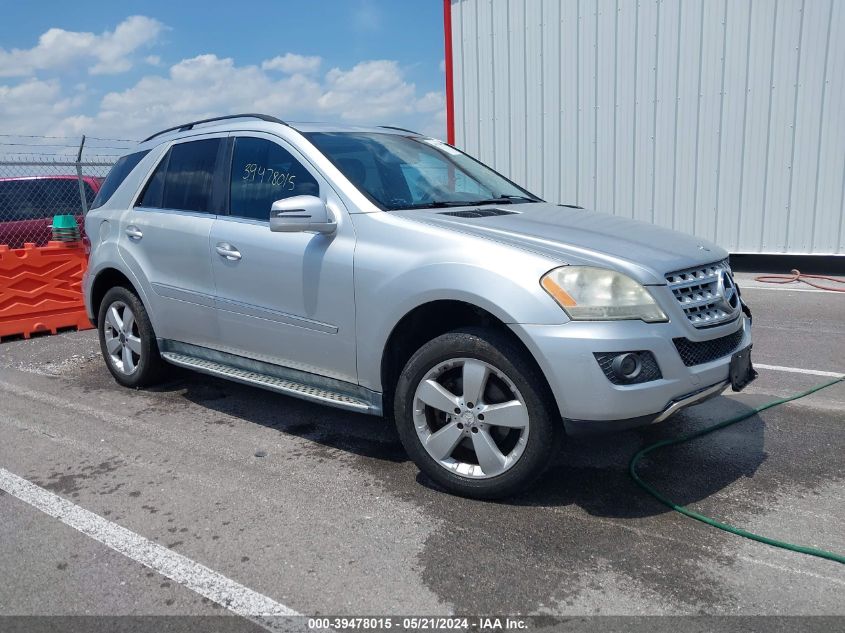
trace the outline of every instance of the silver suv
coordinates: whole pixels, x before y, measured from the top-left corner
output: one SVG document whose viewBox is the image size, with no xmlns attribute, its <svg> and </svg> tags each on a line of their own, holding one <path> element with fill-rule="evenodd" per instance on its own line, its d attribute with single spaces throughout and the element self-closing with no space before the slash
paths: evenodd
<svg viewBox="0 0 845 633">
<path fill-rule="evenodd" d="M 119 384 L 138 388 L 159 380 L 167 363 L 336 407 L 391 418 L 409 455 L 434 482 L 457 494 L 487 499 L 515 494 L 535 479 L 554 455 L 562 435 L 597 429 L 621 429 L 663 420 L 680 409 L 752 380 L 750 313 L 739 296 L 723 248 L 689 236 L 628 219 L 545 202 L 448 144 L 404 129 L 287 123 L 270 116 L 249 114 L 203 120 L 168 129 L 145 140 L 115 164 L 85 220 L 92 248 L 84 289 L 89 315 L 98 328 L 104 361 Z"/>
</svg>

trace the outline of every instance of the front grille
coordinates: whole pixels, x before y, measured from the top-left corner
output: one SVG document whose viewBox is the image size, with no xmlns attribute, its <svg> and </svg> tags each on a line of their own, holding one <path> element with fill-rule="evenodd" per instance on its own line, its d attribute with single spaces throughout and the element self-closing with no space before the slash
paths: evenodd
<svg viewBox="0 0 845 633">
<path fill-rule="evenodd" d="M 729 322 L 738 316 L 738 310 L 726 311 L 723 304 L 724 297 L 719 293 L 719 275 L 730 275 L 730 269 L 727 259 L 704 266 L 687 269 L 665 275 L 669 287 L 682 308 L 689 322 L 696 328 L 704 328 Z"/>
<path fill-rule="evenodd" d="M 736 351 L 742 340 L 744 332 L 742 328 L 734 333 L 708 341 L 694 342 L 682 337 L 672 339 L 683 362 L 687 367 L 706 363 L 727 356 Z"/>
<path fill-rule="evenodd" d="M 641 363 L 641 369 L 639 374 L 632 379 L 627 380 L 616 375 L 612 369 L 612 362 L 615 357 L 626 352 L 593 353 L 596 359 L 606 377 L 614 384 L 619 385 L 638 384 L 660 379 L 663 377 L 654 355 L 649 351 L 639 351 L 634 353 L 639 355 Z"/>
</svg>

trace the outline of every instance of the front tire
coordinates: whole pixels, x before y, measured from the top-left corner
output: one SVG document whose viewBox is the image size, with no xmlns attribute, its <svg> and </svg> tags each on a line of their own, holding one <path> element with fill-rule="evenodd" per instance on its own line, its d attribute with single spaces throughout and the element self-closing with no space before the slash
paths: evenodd
<svg viewBox="0 0 845 633">
<path fill-rule="evenodd" d="M 110 289 L 105 295 L 100 305 L 97 321 L 101 351 L 108 368 L 117 382 L 125 387 L 140 388 L 160 382 L 164 374 L 164 364 L 160 356 L 154 331 L 145 307 L 135 293 L 125 287 L 119 286 Z"/>
<path fill-rule="evenodd" d="M 515 495 L 531 484 L 546 468 L 559 445 L 562 424 L 546 382 L 531 358 L 507 337 L 493 330 L 468 327 L 442 335 L 423 345 L 409 360 L 399 378 L 394 399 L 394 414 L 400 439 L 409 455 L 422 471 L 447 491 L 466 497 L 493 499 Z"/>
</svg>

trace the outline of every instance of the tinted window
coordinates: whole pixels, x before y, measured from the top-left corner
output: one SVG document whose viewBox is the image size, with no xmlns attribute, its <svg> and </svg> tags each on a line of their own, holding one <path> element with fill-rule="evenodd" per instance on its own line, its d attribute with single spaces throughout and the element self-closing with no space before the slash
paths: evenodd
<svg viewBox="0 0 845 633">
<path fill-rule="evenodd" d="M 172 146 L 149 180 L 139 203 L 139 206 L 203 212 L 212 212 L 212 198 L 215 168 L 222 139 L 207 139 L 176 144 Z"/>
<path fill-rule="evenodd" d="M 211 204 L 215 165 L 222 139 L 207 139 L 177 144 L 171 148 L 164 185 L 162 205 L 164 208 L 208 212 L 213 208 Z"/>
<path fill-rule="evenodd" d="M 274 142 L 257 138 L 241 137 L 236 139 L 233 156 L 230 193 L 230 213 L 234 216 L 265 220 L 269 220 L 270 209 L 274 201 L 298 195 L 319 195 L 319 185 L 312 175 L 286 150 Z"/>
<path fill-rule="evenodd" d="M 121 157 L 110 170 L 107 177 L 103 183 L 90 208 L 98 208 L 108 201 L 120 185 L 140 161 L 150 150 L 146 150 Z"/>
<path fill-rule="evenodd" d="M 170 156 L 170 149 L 166 154 L 164 158 L 160 161 L 153 174 L 146 184 L 144 191 L 138 203 L 138 206 L 153 208 L 161 208 L 165 176 Z"/>
<path fill-rule="evenodd" d="M 61 214 L 79 215 L 83 213 L 77 177 L 66 178 L 34 178 L 16 179 L 0 181 L 0 221 L 9 221 L 47 218 Z M 94 193 L 89 183 L 83 182 L 87 203 L 91 204 L 94 199 Z"/>
</svg>

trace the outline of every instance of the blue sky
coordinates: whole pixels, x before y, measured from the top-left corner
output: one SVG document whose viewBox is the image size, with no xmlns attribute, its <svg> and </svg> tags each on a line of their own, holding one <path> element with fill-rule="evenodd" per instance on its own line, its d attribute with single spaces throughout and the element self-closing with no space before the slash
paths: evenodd
<svg viewBox="0 0 845 633">
<path fill-rule="evenodd" d="M 192 118 L 241 110 L 258 110 L 288 118 L 403 125 L 441 136 L 445 129 L 442 14 L 441 0 L 348 0 L 236 2 L 96 2 L 90 1 L 25 3 L 0 0 L 0 9 L 7 18 L 0 22 L 0 133 L 86 135 L 131 138 Z"/>
</svg>

